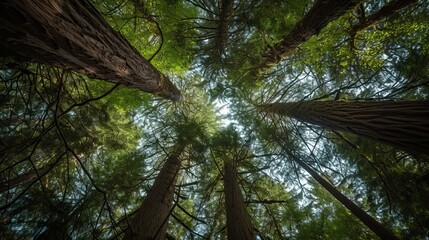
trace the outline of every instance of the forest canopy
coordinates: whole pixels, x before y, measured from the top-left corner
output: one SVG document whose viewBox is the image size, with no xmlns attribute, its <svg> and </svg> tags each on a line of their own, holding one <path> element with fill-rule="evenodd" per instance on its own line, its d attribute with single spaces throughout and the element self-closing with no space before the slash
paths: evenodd
<svg viewBox="0 0 429 240">
<path fill-rule="evenodd" d="M 171 0 L 162 1 L 146 0 L 1 0 L 0 8 L 0 239 L 386 239 L 429 239 L 429 30 L 429 0 Z"/>
</svg>

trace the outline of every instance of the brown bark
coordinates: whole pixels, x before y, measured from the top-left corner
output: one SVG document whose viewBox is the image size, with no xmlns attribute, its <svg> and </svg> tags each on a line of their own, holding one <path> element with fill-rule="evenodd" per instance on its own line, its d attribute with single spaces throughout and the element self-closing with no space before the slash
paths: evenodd
<svg viewBox="0 0 429 240">
<path fill-rule="evenodd" d="M 429 142 L 429 101 L 423 100 L 421 101 L 356 101 L 352 102 L 332 101 L 315 101 L 263 104 L 258 106 L 261 110 L 278 114 L 294 118 L 300 121 L 318 125 L 324 128 L 352 133 L 390 145 L 412 153 L 429 154 L 429 150 L 428 146 Z"/>
<path fill-rule="evenodd" d="M 181 93 L 173 84 L 145 59 L 139 53 L 122 35 L 114 30 L 103 18 L 93 5 L 86 0 L 22 0 L 18 1 L 12 0 L 2 0 L 0 8 L 0 46 L 1 52 L 27 61 L 31 60 L 82 73 L 91 77 L 105 80 L 137 88 L 143 91 L 155 94 L 162 97 L 176 101 L 181 99 Z"/>
<path fill-rule="evenodd" d="M 7 179 L 6 181 L 0 183 L 0 192 L 3 192 L 14 188 L 20 185 L 28 182 L 32 182 L 38 178 L 38 176 L 42 176 L 52 169 L 53 166 L 49 165 L 37 170 L 37 172 L 33 169 L 32 169 L 28 172 L 24 174 L 19 175 L 11 179 Z"/>
<path fill-rule="evenodd" d="M 255 236 L 251 222 L 244 203 L 244 199 L 237 181 L 235 169 L 230 161 L 225 161 L 224 186 L 225 197 L 225 201 L 227 217 L 227 225 L 228 239 L 235 240 L 244 240 L 255 239 Z"/>
<path fill-rule="evenodd" d="M 155 180 L 155 181 L 151 189 L 141 206 L 138 210 L 131 223 L 130 229 L 126 233 L 124 239 L 131 240 L 150 240 L 157 239 L 164 240 L 166 237 L 167 222 L 172 208 L 175 185 L 181 161 L 180 156 L 182 149 L 176 149 L 168 158 L 165 164 Z"/>
<path fill-rule="evenodd" d="M 373 25 L 381 20 L 386 18 L 396 13 L 402 9 L 411 5 L 416 4 L 417 4 L 418 0 L 392 0 L 381 8 L 381 9 L 367 17 L 365 17 L 361 20 L 359 24 L 353 26 L 350 31 L 352 47 L 354 43 L 355 36 L 357 32 L 369 27 Z"/>
<path fill-rule="evenodd" d="M 217 58 L 220 60 L 224 51 L 224 47 L 226 42 L 228 38 L 228 30 L 230 26 L 232 20 L 233 14 L 233 7 L 234 1 L 232 0 L 222 0 L 220 6 L 219 21 L 215 43 L 215 49 Z"/>
<path fill-rule="evenodd" d="M 313 36 L 318 34 L 329 23 L 335 20 L 348 11 L 359 4 L 363 0 L 318 0 L 314 5 L 294 27 L 280 42 L 267 49 L 263 55 L 263 59 L 257 68 L 253 71 L 252 75 L 256 78 L 287 57 L 300 45 L 308 40 Z"/>
<path fill-rule="evenodd" d="M 379 237 L 382 239 L 390 240 L 395 239 L 399 239 L 391 231 L 387 229 L 361 208 L 352 201 L 345 196 L 315 171 L 298 157 L 290 153 L 287 155 L 289 156 L 304 169 L 320 184 L 339 201 L 358 218 L 370 229 Z"/>
</svg>

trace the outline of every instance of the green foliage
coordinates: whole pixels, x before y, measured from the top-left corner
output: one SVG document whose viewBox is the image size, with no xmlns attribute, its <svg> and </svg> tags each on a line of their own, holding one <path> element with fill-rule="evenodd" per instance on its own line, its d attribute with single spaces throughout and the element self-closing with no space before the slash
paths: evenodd
<svg viewBox="0 0 429 240">
<path fill-rule="evenodd" d="M 306 208 L 311 209 L 309 213 L 310 215 L 310 220 L 299 224 L 297 239 L 308 239 L 312 238 L 319 239 L 372 239 L 377 237 L 368 229 L 348 210 L 331 196 L 326 190 L 321 188 L 319 185 L 315 185 L 312 191 L 314 197 Z"/>
<path fill-rule="evenodd" d="M 388 216 L 388 212 L 394 212 L 393 215 L 396 221 L 400 218 L 402 222 L 406 222 L 415 221 L 415 226 L 412 231 L 402 230 L 402 238 L 417 238 L 418 235 L 428 231 L 424 223 L 428 221 L 425 208 L 428 191 L 428 187 L 427 183 L 424 179 L 427 172 L 427 165 L 422 162 L 427 162 L 427 156 L 418 157 L 413 160 L 413 157 L 385 146 L 363 139 L 356 139 L 356 136 L 348 136 L 343 137 L 349 140 L 349 144 L 343 139 L 335 139 L 336 151 L 354 166 L 357 176 L 359 176 L 363 182 L 363 186 L 358 188 L 365 188 L 366 196 L 360 196 L 365 198 L 366 204 L 375 212 L 383 212 Z M 381 220 L 386 222 L 386 224 L 399 224 L 391 218 L 387 217 Z M 350 148 L 350 144 L 355 144 L 355 149 Z M 400 225 L 396 227 L 400 229 L 404 226 Z M 380 201 L 380 199 L 386 199 L 389 201 Z"/>
<path fill-rule="evenodd" d="M 276 43 L 293 28 L 294 24 L 300 20 L 304 13 L 306 7 L 309 3 L 309 1 L 296 1 L 292 2 L 282 1 L 261 1 L 256 7 L 252 14 L 254 18 L 252 20 L 257 31 L 265 35 L 266 44 L 273 45 Z"/>
<path fill-rule="evenodd" d="M 116 1 L 94 1 L 95 4 L 100 7 L 101 12 L 105 13 L 106 20 L 118 31 L 125 36 L 130 43 L 147 59 L 153 59 L 152 64 L 162 72 L 170 73 L 183 76 L 194 59 L 194 49 L 195 42 L 188 37 L 195 32 L 187 26 L 187 22 L 180 19 L 187 17 L 193 17 L 197 14 L 196 10 L 187 4 L 180 2 L 170 3 L 166 1 L 124 1 L 120 2 Z M 141 13 L 138 8 L 132 3 L 139 2 L 145 9 L 146 13 Z"/>
<path fill-rule="evenodd" d="M 426 202 L 429 197 L 428 156 L 407 153 L 350 134 L 336 133 L 290 119 L 268 115 L 255 106 L 261 103 L 315 100 L 417 100 L 429 98 L 429 6 L 427 1 L 422 1 L 357 32 L 353 39 L 349 29 L 363 21 L 362 10 L 369 17 L 388 1 L 365 1 L 362 6 L 329 23 L 320 33 L 301 45 L 292 55 L 254 82 L 246 77 L 263 58 L 268 48 L 279 42 L 312 6 L 315 1 L 232 1 L 233 9 L 221 23 L 222 6 L 229 1 L 199 1 L 92 0 L 106 20 L 158 69 L 169 77 L 183 92 L 184 100 L 176 103 L 155 99 L 146 93 L 36 63 L 24 63 L 5 58 L 0 63 L 0 239 L 49 239 L 53 237 L 76 239 L 114 239 L 121 238 L 136 210 L 148 193 L 165 160 L 176 148 L 184 147 L 171 215 L 167 222 L 169 234 L 177 239 L 223 239 L 227 237 L 223 187 L 223 161 L 233 161 L 246 206 L 259 239 L 374 239 L 375 235 L 362 223 L 297 165 L 290 153 L 300 157 L 339 190 L 398 236 L 405 239 L 422 239 L 428 236 L 429 211 Z M 226 115 L 221 113 L 219 105 L 225 105 Z"/>
</svg>

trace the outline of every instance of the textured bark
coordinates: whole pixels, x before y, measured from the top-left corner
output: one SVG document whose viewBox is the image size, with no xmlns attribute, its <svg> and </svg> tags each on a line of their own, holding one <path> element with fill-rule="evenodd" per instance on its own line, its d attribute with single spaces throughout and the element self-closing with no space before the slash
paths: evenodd
<svg viewBox="0 0 429 240">
<path fill-rule="evenodd" d="M 382 239 L 390 240 L 395 239 L 399 239 L 392 232 L 387 229 L 353 202 L 345 196 L 316 172 L 313 169 L 300 159 L 292 154 L 289 154 L 290 157 L 303 168 L 320 184 L 339 201 L 358 218 L 379 237 Z"/>
<path fill-rule="evenodd" d="M 140 208 L 138 210 L 131 223 L 131 228 L 126 233 L 124 239 L 131 240 L 148 240 L 157 239 L 164 240 L 166 237 L 167 222 L 169 217 L 172 206 L 176 181 L 181 162 L 180 157 L 181 150 L 176 149 L 168 158 L 165 164 L 156 179 L 152 188 L 146 197 Z"/>
<path fill-rule="evenodd" d="M 429 154 L 429 101 L 358 101 L 352 102 L 330 101 L 315 101 L 284 103 L 263 104 L 258 106 L 261 110 L 287 116 L 305 122 L 317 125 L 332 130 L 337 130 L 351 133 L 378 141 L 382 143 L 390 145 L 412 153 L 418 153 Z"/>
<path fill-rule="evenodd" d="M 227 217 L 227 225 L 228 239 L 235 240 L 244 240 L 255 239 L 255 234 L 254 234 L 252 225 L 244 203 L 244 200 L 237 181 L 235 169 L 230 161 L 225 161 L 224 186 L 225 197 L 225 201 Z"/>
<path fill-rule="evenodd" d="M 281 41 L 272 47 L 268 48 L 263 55 L 263 60 L 255 70 L 254 70 L 252 75 L 256 78 L 287 57 L 300 45 L 308 40 L 313 36 L 318 34 L 324 27 L 363 1 L 361 0 L 318 0 L 314 5 L 294 27 Z"/>
<path fill-rule="evenodd" d="M 411 5 L 416 4 L 417 4 L 418 0 L 393 0 L 388 3 L 381 8 L 381 9 L 367 17 L 365 17 L 361 20 L 359 24 L 353 26 L 350 31 L 351 39 L 352 44 L 354 45 L 353 41 L 354 43 L 355 36 L 357 32 L 369 27 L 373 25 L 381 20 L 393 15 L 402 9 Z"/>
<path fill-rule="evenodd" d="M 117 32 L 107 23 L 96 9 L 86 0 L 22 0 L 18 1 L 12 0 L 2 0 L 0 8 L 0 46 L 1 52 L 28 61 L 32 60 L 43 63 L 86 74 L 90 77 L 101 79 L 137 88 L 143 91 L 155 94 L 162 97 L 173 100 L 181 100 L 181 93 L 173 84 L 145 59 L 139 53 L 136 49 L 129 44 L 121 34 Z"/>
</svg>

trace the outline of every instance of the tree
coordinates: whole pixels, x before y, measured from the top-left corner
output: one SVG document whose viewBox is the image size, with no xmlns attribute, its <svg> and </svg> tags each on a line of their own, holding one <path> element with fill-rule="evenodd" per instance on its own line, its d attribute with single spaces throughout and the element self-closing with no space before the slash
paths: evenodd
<svg viewBox="0 0 429 240">
<path fill-rule="evenodd" d="M 234 5 L 234 1 L 230 0 L 223 0 L 220 4 L 219 16 L 219 20 L 217 32 L 215 42 L 215 46 L 214 51 L 215 49 L 217 56 L 216 56 L 221 62 L 222 60 L 222 56 L 224 49 L 224 45 L 226 45 L 226 41 L 228 40 L 228 30 L 230 26 L 233 16 Z"/>
<path fill-rule="evenodd" d="M 0 4 L 1 55 L 0 62 L 0 239 L 116 239 L 137 237 L 140 230 L 166 239 L 227 239 L 231 229 L 244 230 L 250 238 L 267 239 L 373 239 L 378 237 L 354 213 L 380 234 L 391 231 L 399 238 L 416 240 L 427 238 L 429 209 L 426 204 L 429 193 L 429 153 L 411 151 L 425 147 L 420 141 L 427 142 L 427 104 L 410 108 L 411 103 L 424 103 L 428 100 L 429 12 L 428 1 L 400 1 L 266 0 L 232 1 L 178 0 L 160 1 L 138 0 L 90 0 L 91 4 L 82 0 L 40 2 L 7 0 Z M 71 60 L 85 73 L 89 66 L 102 73 L 113 67 L 121 67 L 121 61 L 140 61 L 139 53 L 159 71 L 166 75 L 182 90 L 182 101 L 167 101 L 135 88 L 120 85 L 141 83 L 138 73 L 125 80 L 113 70 L 111 79 L 89 79 L 72 65 Z M 231 226 L 231 215 L 227 213 L 229 193 L 234 193 L 239 217 L 245 226 Z M 289 120 L 280 115 L 276 103 L 296 103 L 293 112 L 301 117 Z M 48 56 L 62 64 L 53 67 L 51 62 L 28 63 Z M 137 71 L 150 69 L 146 63 L 124 66 Z M 162 204 L 147 204 L 159 194 L 167 196 Z M 350 211 L 326 189 L 328 188 L 355 212 Z M 361 26 L 354 39 L 350 31 Z M 266 61 L 270 62 L 265 69 L 258 68 Z M 158 226 L 143 226 L 151 220 Z M 322 184 L 313 179 L 305 169 L 311 172 Z M 255 103 L 264 103 L 260 108 L 255 111 Z M 41 21 L 50 15 L 54 21 Z M 266 110 L 273 103 L 273 113 Z"/>
<path fill-rule="evenodd" d="M 340 192 L 333 186 L 303 161 L 298 157 L 293 154 L 294 153 L 289 152 L 288 156 L 291 158 L 303 168 L 320 184 L 328 191 L 357 217 L 369 228 L 375 233 L 382 239 L 399 239 L 392 233 L 384 227 L 362 209 L 349 199 Z"/>
<path fill-rule="evenodd" d="M 228 239 L 255 239 L 251 222 L 245 206 L 243 197 L 241 193 L 240 188 L 237 181 L 236 172 L 233 165 L 232 161 L 224 160 L 224 181 L 225 203 L 227 215 L 227 223 Z"/>
<path fill-rule="evenodd" d="M 263 61 L 258 65 L 256 70 L 254 70 L 254 75 L 258 76 L 282 60 L 289 55 L 300 45 L 305 42 L 313 36 L 318 34 L 325 26 L 359 4 L 360 0 L 347 1 L 329 0 L 331 1 L 317 0 L 312 7 L 305 15 L 283 39 L 272 47 L 267 48 L 263 55 Z"/>
<path fill-rule="evenodd" d="M 8 179 L 0 184 L 0 192 L 6 191 L 14 188 L 22 184 L 35 181 L 40 175 L 44 175 L 54 167 L 50 165 L 46 165 L 41 169 L 36 169 L 38 170 L 33 169 L 28 172 L 24 174 L 19 175 L 11 179 Z"/>
<path fill-rule="evenodd" d="M 399 150 L 390 148 L 366 139 L 362 139 L 352 134 L 341 134 L 337 132 L 328 134 L 333 136 L 329 140 L 335 147 L 341 157 L 350 162 L 356 166 L 355 172 L 356 176 L 360 176 L 364 184 L 357 188 L 366 189 L 366 202 L 365 207 L 368 209 L 381 209 L 376 212 L 391 212 L 395 211 L 395 218 L 402 218 L 403 223 L 413 221 L 415 224 L 412 230 L 403 232 L 400 238 L 405 238 L 412 239 L 421 234 L 428 231 L 424 223 L 429 216 L 424 212 L 416 209 L 425 209 L 426 202 L 428 191 L 424 190 L 429 186 L 423 179 L 425 176 L 425 164 L 418 164 L 425 161 L 418 158 L 414 159 L 410 158 L 408 154 Z M 385 219 L 384 226 L 388 222 L 391 220 Z M 386 199 L 381 202 L 380 199 Z M 355 183 L 354 187 L 358 187 Z"/>
<path fill-rule="evenodd" d="M 151 189 L 130 224 L 130 228 L 126 233 L 124 239 L 165 239 L 168 219 L 172 210 L 173 201 L 175 186 L 181 164 L 181 155 L 184 149 L 182 146 L 177 146 L 167 158 L 167 160 L 157 177 Z"/>
<path fill-rule="evenodd" d="M 351 43 L 354 47 L 354 40 L 357 32 L 369 27 L 374 24 L 383 19 L 395 14 L 402 9 L 409 6 L 417 3 L 417 0 L 408 0 L 404 1 L 398 0 L 393 0 L 384 5 L 381 9 L 374 13 L 369 16 L 365 16 L 365 11 L 362 5 L 360 7 L 360 16 L 359 23 L 353 26 L 350 31 L 351 39 Z"/>
<path fill-rule="evenodd" d="M 352 102 L 334 101 L 307 101 L 306 102 L 274 103 L 257 105 L 261 110 L 286 116 L 305 122 L 318 125 L 324 128 L 352 133 L 360 136 L 369 138 L 414 153 L 428 154 L 429 152 L 425 146 L 429 139 L 429 126 L 426 122 L 429 117 L 429 101 L 356 101 Z"/>
<path fill-rule="evenodd" d="M 78 0 L 71 2 L 67 1 L 59 2 L 46 1 L 35 3 L 31 1 L 2 1 L 0 24 L 3 32 L 0 46 L 2 51 L 25 60 L 35 60 L 39 62 L 86 74 L 91 77 L 105 80 L 133 87 L 169 99 L 176 101 L 181 99 L 181 95 L 178 89 L 162 74 L 140 55 L 134 47 L 130 45 L 121 34 L 113 30 L 96 9 L 86 0 Z"/>
</svg>

